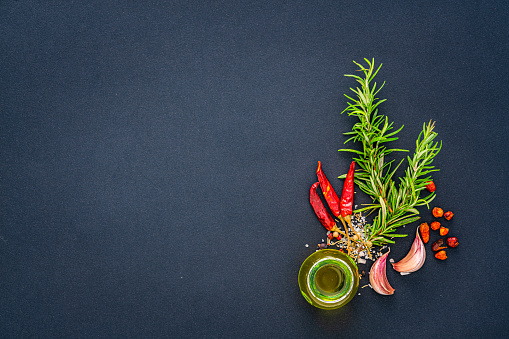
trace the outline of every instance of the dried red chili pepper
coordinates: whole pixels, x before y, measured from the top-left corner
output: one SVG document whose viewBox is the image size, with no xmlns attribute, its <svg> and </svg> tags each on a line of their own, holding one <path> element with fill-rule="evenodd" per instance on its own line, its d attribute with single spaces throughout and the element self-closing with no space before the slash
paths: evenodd
<svg viewBox="0 0 509 339">
<path fill-rule="evenodd" d="M 338 231 L 335 221 L 333 219 L 325 208 L 316 190 L 318 189 L 319 183 L 318 181 L 311 186 L 309 194 L 310 203 L 315 213 L 322 224 L 327 230 L 332 231 Z"/>
<path fill-rule="evenodd" d="M 441 225 L 439 232 L 441 236 L 444 236 L 448 234 L 449 230 L 449 229 L 442 226 Z"/>
<path fill-rule="evenodd" d="M 422 239 L 422 240 L 424 243 L 428 243 L 429 239 L 429 227 L 427 223 L 422 223 L 420 226 L 420 231 Z"/>
<path fill-rule="evenodd" d="M 426 189 L 430 192 L 434 192 L 436 189 L 435 185 L 433 181 L 430 181 L 426 183 Z"/>
<path fill-rule="evenodd" d="M 433 207 L 432 213 L 434 217 L 438 218 L 443 216 L 443 210 L 441 208 L 437 207 L 435 207 L 434 209 Z"/>
<path fill-rule="evenodd" d="M 351 225 L 351 219 L 353 202 L 354 186 L 354 181 L 355 163 L 356 162 L 352 161 L 349 171 L 345 179 L 340 204 L 341 216 Z"/>
<path fill-rule="evenodd" d="M 447 237 L 447 242 L 448 246 L 452 247 L 453 248 L 457 247 L 459 245 L 457 237 L 449 237 L 448 239 Z"/>
<path fill-rule="evenodd" d="M 334 216 L 339 217 L 341 212 L 340 211 L 340 200 L 337 195 L 324 173 L 321 167 L 321 162 L 318 160 L 317 175 L 320 185 L 320 187 L 327 203 L 331 211 Z"/>
<path fill-rule="evenodd" d="M 436 258 L 440 260 L 444 260 L 448 258 L 447 257 L 445 250 L 440 250 L 442 251 L 437 252 L 435 255 Z"/>
<path fill-rule="evenodd" d="M 444 213 L 444 218 L 448 220 L 451 220 L 454 214 L 452 213 L 454 212 L 449 211 Z"/>
<path fill-rule="evenodd" d="M 438 239 L 432 246 L 432 250 L 435 252 L 439 251 L 443 249 L 447 248 L 447 246 L 443 246 L 444 244 L 444 243 L 443 239 Z"/>
<path fill-rule="evenodd" d="M 438 230 L 441 226 L 440 222 L 436 221 L 433 221 L 431 224 L 431 229 L 434 230 Z"/>
<path fill-rule="evenodd" d="M 347 238 L 348 248 L 350 248 L 350 239 L 348 230 L 344 222 L 345 220 L 349 225 L 351 230 L 354 234 L 354 237 L 358 237 L 356 241 L 360 240 L 365 248 L 368 249 L 367 253 L 371 259 L 371 254 L 367 245 L 359 234 L 355 230 L 352 226 L 351 218 L 353 210 L 354 181 L 355 169 L 355 161 L 352 161 L 344 183 L 343 188 L 340 204 L 341 220 L 344 226 L 346 231 L 345 233 Z"/>
</svg>

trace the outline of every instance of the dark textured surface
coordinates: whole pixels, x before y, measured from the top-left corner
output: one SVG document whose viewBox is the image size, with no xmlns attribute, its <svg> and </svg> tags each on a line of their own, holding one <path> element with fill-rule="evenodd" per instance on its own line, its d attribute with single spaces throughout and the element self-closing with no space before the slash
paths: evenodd
<svg viewBox="0 0 509 339">
<path fill-rule="evenodd" d="M 327 335 L 357 337 L 474 337 L 481 333 L 487 337 L 508 336 L 507 311 L 507 175 L 508 16 L 507 1 L 423 1 L 367 2 L 348 1 L 256 3 L 252 2 L 74 1 L 1 1 L 0 6 L 0 331 L 3 337 L 322 337 Z M 381 109 L 397 126 L 406 125 L 395 145 L 411 149 L 424 122 L 434 119 L 444 148 L 436 160 L 437 204 L 456 213 L 449 225 L 461 246 L 449 252 L 449 260 L 440 263 L 429 254 L 423 269 L 405 278 L 388 268 L 388 279 L 396 290 L 393 297 L 383 297 L 366 288 L 346 307 L 333 313 L 311 308 L 300 295 L 297 283 L 298 268 L 325 234 L 308 204 L 308 189 L 315 180 L 316 161 L 320 159 L 333 185 L 340 191 L 341 182 L 333 178 L 345 172 L 350 162 L 349 155 L 336 152 L 355 120 L 339 113 L 346 105 L 343 95 L 354 82 L 342 76 L 356 69 L 351 61 L 368 57 L 384 64 L 377 80 L 388 82 L 380 95 L 388 99 Z M 411 239 L 400 239 L 390 255 L 398 261 L 408 250 Z M 430 221 L 429 212 L 423 210 L 423 220 Z"/>
</svg>

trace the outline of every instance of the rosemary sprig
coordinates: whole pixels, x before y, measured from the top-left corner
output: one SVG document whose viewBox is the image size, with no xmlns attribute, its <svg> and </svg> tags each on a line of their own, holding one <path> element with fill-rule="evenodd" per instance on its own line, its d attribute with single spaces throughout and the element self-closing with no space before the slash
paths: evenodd
<svg viewBox="0 0 509 339">
<path fill-rule="evenodd" d="M 356 116 L 359 120 L 353 127 L 351 131 L 344 134 L 352 136 L 345 143 L 352 141 L 362 143 L 362 151 L 351 149 L 342 149 L 338 150 L 354 153 L 358 168 L 355 175 L 355 182 L 361 190 L 370 196 L 373 202 L 354 212 L 376 213 L 372 223 L 366 226 L 366 241 L 376 246 L 394 242 L 393 238 L 407 236 L 394 232 L 400 227 L 413 222 L 419 219 L 419 212 L 415 207 L 429 204 L 435 197 L 434 192 L 421 199 L 420 194 L 425 188 L 427 181 L 431 180 L 430 172 L 438 171 L 432 164 L 434 158 L 441 149 L 442 144 L 434 141 L 437 135 L 434 131 L 434 123 L 425 124 L 416 142 L 416 147 L 413 157 L 407 156 L 408 166 L 397 188 L 393 177 L 396 171 L 405 159 L 403 159 L 394 167 L 394 160 L 385 162 L 386 156 L 396 151 L 408 152 L 408 150 L 387 148 L 384 144 L 398 139 L 397 135 L 403 127 L 393 131 L 393 122 L 389 122 L 388 117 L 378 113 L 378 106 L 386 100 L 376 98 L 377 93 L 381 90 L 385 83 L 377 88 L 377 84 L 373 80 L 382 65 L 375 69 L 374 60 L 364 59 L 369 67 L 365 67 L 354 61 L 363 73 L 364 77 L 353 75 L 344 75 L 353 78 L 360 84 L 360 88 L 351 89 L 355 94 L 355 98 L 345 95 L 349 99 L 348 106 L 342 113 L 346 112 L 351 116 Z"/>
</svg>

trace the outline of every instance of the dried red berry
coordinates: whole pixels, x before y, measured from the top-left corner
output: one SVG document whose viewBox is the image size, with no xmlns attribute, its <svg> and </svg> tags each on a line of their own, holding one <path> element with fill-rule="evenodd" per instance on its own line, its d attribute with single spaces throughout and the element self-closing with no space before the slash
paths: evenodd
<svg viewBox="0 0 509 339">
<path fill-rule="evenodd" d="M 449 229 L 442 226 L 439 231 L 441 236 L 444 236 L 448 234 L 449 230 Z"/>
<path fill-rule="evenodd" d="M 449 211 L 447 213 L 446 211 L 444 215 L 445 219 L 450 220 L 451 220 L 451 219 L 453 216 L 454 215 L 453 212 Z"/>
<path fill-rule="evenodd" d="M 438 239 L 432 246 L 432 250 L 435 252 L 439 251 L 443 249 L 447 248 L 447 246 L 443 246 L 444 242 L 443 239 Z"/>
<path fill-rule="evenodd" d="M 430 224 L 432 225 L 430 226 L 432 230 L 438 230 L 441 226 L 440 222 L 436 221 L 434 221 Z"/>
<path fill-rule="evenodd" d="M 435 258 L 440 259 L 438 260 L 443 260 L 447 259 L 447 256 L 445 250 L 442 250 L 440 251 L 435 254 Z"/>
<path fill-rule="evenodd" d="M 448 239 L 447 237 L 447 242 L 448 246 L 454 248 L 458 246 L 459 245 L 457 237 L 449 237 Z"/>
<path fill-rule="evenodd" d="M 426 189 L 430 192 L 434 192 L 436 188 L 434 182 L 432 181 L 430 181 L 426 183 Z"/>
<path fill-rule="evenodd" d="M 436 208 L 433 208 L 432 213 L 434 217 L 438 218 L 443 216 L 443 214 L 444 214 L 442 209 L 438 207 L 434 207 Z"/>
</svg>

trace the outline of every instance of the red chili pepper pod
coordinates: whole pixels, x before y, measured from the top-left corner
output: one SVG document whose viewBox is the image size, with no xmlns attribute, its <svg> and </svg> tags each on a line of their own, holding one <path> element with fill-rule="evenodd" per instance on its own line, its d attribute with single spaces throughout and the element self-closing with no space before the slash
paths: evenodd
<svg viewBox="0 0 509 339">
<path fill-rule="evenodd" d="M 327 230 L 332 231 L 336 231 L 338 230 L 336 226 L 335 222 L 329 213 L 326 209 L 316 190 L 318 189 L 319 183 L 318 181 L 311 186 L 309 194 L 310 203 L 315 213 L 322 224 Z"/>
<path fill-rule="evenodd" d="M 352 161 L 350 168 L 345 180 L 342 193 L 340 204 L 341 215 L 344 219 L 347 215 L 348 216 L 352 215 L 353 198 L 354 190 L 354 181 L 355 163 L 356 162 Z"/>
<path fill-rule="evenodd" d="M 340 204 L 340 200 L 324 173 L 321 167 L 321 163 L 322 162 L 318 161 L 317 174 L 321 189 L 327 203 L 331 211 L 334 216 L 339 217 L 341 213 Z"/>
</svg>

